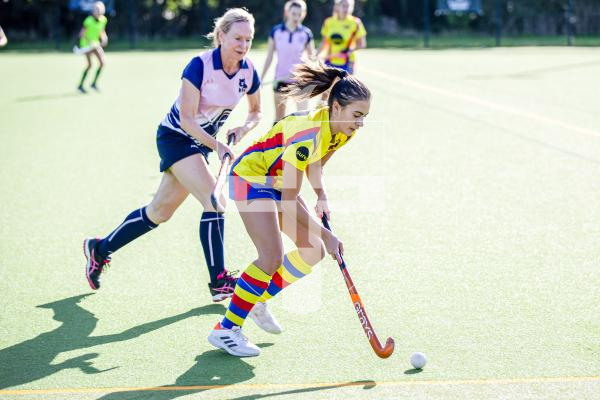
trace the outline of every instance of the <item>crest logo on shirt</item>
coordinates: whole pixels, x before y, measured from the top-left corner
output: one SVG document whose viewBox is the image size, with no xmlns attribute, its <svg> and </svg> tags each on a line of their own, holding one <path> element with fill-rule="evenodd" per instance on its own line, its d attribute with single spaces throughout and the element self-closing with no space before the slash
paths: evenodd
<svg viewBox="0 0 600 400">
<path fill-rule="evenodd" d="M 248 88 L 247 84 L 246 83 L 245 78 L 240 78 L 239 81 L 239 89 L 238 87 L 239 93 L 245 93 Z"/>
<path fill-rule="evenodd" d="M 303 162 L 307 160 L 309 155 L 309 149 L 303 145 L 296 150 L 296 157 L 298 160 Z"/>
</svg>

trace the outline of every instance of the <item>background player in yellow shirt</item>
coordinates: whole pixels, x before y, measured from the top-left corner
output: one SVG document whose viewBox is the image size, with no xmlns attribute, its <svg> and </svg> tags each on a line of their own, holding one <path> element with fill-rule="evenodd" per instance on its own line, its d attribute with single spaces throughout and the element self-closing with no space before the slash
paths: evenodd
<svg viewBox="0 0 600 400">
<path fill-rule="evenodd" d="M 334 0 L 333 16 L 326 19 L 323 24 L 321 29 L 322 41 L 318 53 L 326 52 L 325 61 L 326 65 L 338 67 L 350 73 L 354 73 L 355 51 L 366 47 L 366 31 L 362 22 L 359 18 L 352 15 L 354 8 L 354 0 Z"/>
<path fill-rule="evenodd" d="M 86 92 L 83 85 L 87 75 L 92 66 L 91 58 L 93 54 L 97 58 L 99 65 L 90 88 L 97 90 L 97 80 L 105 64 L 105 55 L 103 49 L 108 43 L 108 38 L 105 30 L 107 23 L 107 19 L 105 16 L 105 7 L 103 2 L 98 1 L 94 3 L 92 14 L 83 21 L 83 26 L 80 32 L 79 50 L 85 54 L 87 63 L 79 84 L 78 89 L 82 94 Z"/>
<path fill-rule="evenodd" d="M 341 69 L 319 65 L 302 64 L 296 67 L 296 71 L 285 93 L 296 99 L 316 96 L 330 90 L 327 106 L 310 112 L 293 114 L 276 123 L 271 130 L 241 154 L 231 168 L 230 195 L 235 201 L 246 229 L 257 249 L 258 258 L 251 263 L 238 280 L 227 311 L 222 321 L 216 324 L 208 339 L 211 344 L 236 356 L 258 356 L 261 350 L 242 334 L 241 327 L 249 314 L 261 328 L 272 333 L 281 333 L 281 327 L 267 310 L 264 301 L 274 296 L 287 286 L 308 274 L 326 253 L 338 258 L 343 254 L 342 242 L 310 213 L 299 194 L 305 173 L 318 198 L 316 210 L 319 216 L 329 212 L 326 194 L 322 179 L 322 169 L 335 152 L 354 136 L 369 112 L 371 92 L 362 82 Z M 283 255 L 282 231 L 296 244 L 297 249 Z M 314 87 L 312 93 L 305 93 L 309 87 Z"/>
</svg>

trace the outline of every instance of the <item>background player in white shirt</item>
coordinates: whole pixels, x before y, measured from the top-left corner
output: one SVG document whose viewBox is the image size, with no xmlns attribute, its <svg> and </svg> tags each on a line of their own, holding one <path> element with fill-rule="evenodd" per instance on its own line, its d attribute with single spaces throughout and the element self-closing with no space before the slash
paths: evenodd
<svg viewBox="0 0 600 400">
<path fill-rule="evenodd" d="M 262 82 L 273 60 L 273 55 L 277 53 L 277 63 L 273 85 L 276 114 L 275 122 L 279 121 L 287 114 L 286 109 L 287 98 L 282 95 L 282 91 L 290 82 L 294 65 L 301 63 L 303 54 L 312 60 L 316 55 L 312 31 L 307 27 L 303 26 L 302 22 L 306 16 L 307 5 L 303 0 L 288 0 L 284 7 L 284 22 L 274 26 L 271 31 L 268 41 L 268 52 L 261 76 Z M 298 102 L 298 110 L 308 109 L 308 100 Z"/>
</svg>

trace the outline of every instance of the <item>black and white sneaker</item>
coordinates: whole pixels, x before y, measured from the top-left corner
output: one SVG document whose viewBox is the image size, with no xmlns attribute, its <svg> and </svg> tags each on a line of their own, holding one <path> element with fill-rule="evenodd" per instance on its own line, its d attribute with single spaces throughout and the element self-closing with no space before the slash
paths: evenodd
<svg viewBox="0 0 600 400">
<path fill-rule="evenodd" d="M 224 328 L 218 323 L 208 337 L 209 343 L 216 347 L 224 350 L 233 356 L 246 357 L 258 356 L 260 354 L 260 350 L 256 345 L 249 341 L 247 337 L 243 335 L 241 327 L 235 326 L 231 329 Z"/>
<path fill-rule="evenodd" d="M 217 276 L 217 279 L 213 286 L 212 282 L 208 284 L 209 288 L 212 298 L 213 302 L 219 302 L 232 297 L 238 278 L 234 275 L 238 272 L 236 271 L 229 272 L 226 268 L 222 273 Z"/>
<path fill-rule="evenodd" d="M 107 268 L 110 262 L 110 257 L 105 258 L 99 255 L 97 251 L 97 244 L 99 239 L 90 238 L 84 240 L 83 246 L 84 254 L 86 258 L 86 277 L 91 288 L 95 290 L 100 289 L 100 275 L 106 267 Z"/>
</svg>

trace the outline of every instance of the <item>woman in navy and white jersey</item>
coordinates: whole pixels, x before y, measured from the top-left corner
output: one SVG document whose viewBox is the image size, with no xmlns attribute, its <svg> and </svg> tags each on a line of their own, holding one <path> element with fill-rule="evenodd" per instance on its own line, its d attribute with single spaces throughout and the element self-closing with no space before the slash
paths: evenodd
<svg viewBox="0 0 600 400">
<path fill-rule="evenodd" d="M 209 286 L 213 301 L 220 301 L 231 296 L 237 279 L 225 269 L 223 244 L 224 218 L 224 209 L 215 210 L 210 201 L 210 195 L 216 180 L 208 169 L 207 160 L 209 152 L 216 151 L 220 160 L 228 153 L 231 160 L 235 158 L 230 146 L 216 140 L 216 135 L 230 113 L 244 96 L 248 98 L 249 110 L 245 124 L 229 130 L 226 137 L 233 133 L 235 145 L 257 125 L 261 117 L 260 96 L 260 81 L 252 62 L 246 58 L 254 36 L 254 18 L 245 9 L 229 9 L 222 17 L 215 20 L 214 31 L 208 36 L 213 38 L 214 49 L 204 52 L 193 58 L 185 68 L 182 75 L 180 93 L 171 109 L 158 128 L 157 145 L 160 158 L 160 170 L 163 174 L 161 183 L 150 204 L 130 213 L 114 231 L 102 239 L 85 239 L 84 250 L 87 259 L 86 276 L 92 289 L 100 288 L 100 276 L 112 253 L 169 219 L 190 193 L 203 205 L 204 209 L 200 222 L 200 237 L 211 280 Z M 223 196 L 220 202 L 224 204 Z"/>
<path fill-rule="evenodd" d="M 294 65 L 302 63 L 302 56 L 306 53 L 307 57 L 311 59 L 315 57 L 315 49 L 312 31 L 301 23 L 306 15 L 307 4 L 302 0 L 288 0 L 284 7 L 284 22 L 274 26 L 271 31 L 268 41 L 268 52 L 261 76 L 262 82 L 272 62 L 274 53 L 278 54 L 275 75 L 273 83 L 276 112 L 275 122 L 279 121 L 287 114 L 286 109 L 287 98 L 283 96 L 282 91 L 290 82 Z M 308 101 L 297 102 L 299 111 L 307 108 Z"/>
</svg>

